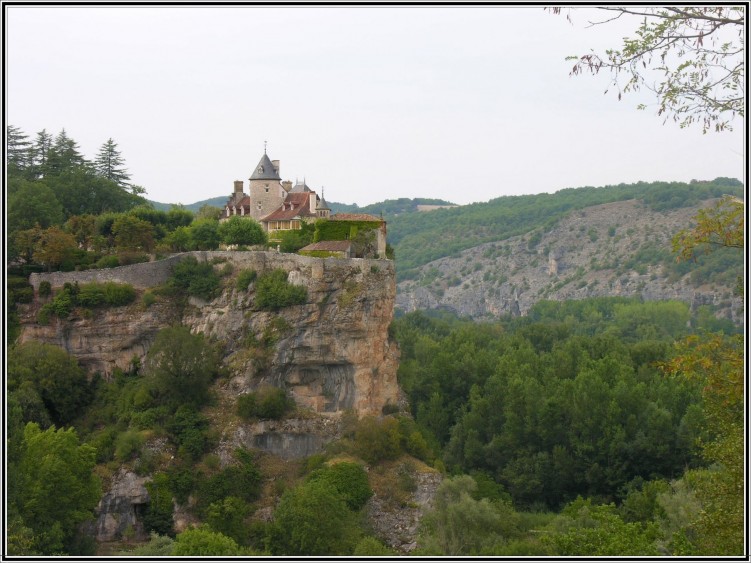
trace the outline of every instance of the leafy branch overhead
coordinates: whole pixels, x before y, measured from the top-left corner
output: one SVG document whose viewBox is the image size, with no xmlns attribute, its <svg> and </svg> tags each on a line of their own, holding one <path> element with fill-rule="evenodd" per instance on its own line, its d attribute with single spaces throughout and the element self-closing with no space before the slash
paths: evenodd
<svg viewBox="0 0 751 563">
<path fill-rule="evenodd" d="M 612 72 L 612 85 L 617 89 L 618 99 L 625 93 L 646 90 L 652 92 L 657 98 L 657 114 L 678 123 L 681 128 L 699 124 L 705 134 L 710 128 L 716 131 L 731 130 L 730 122 L 736 117 L 745 116 L 745 47 L 744 42 L 745 8 L 737 6 L 631 7 L 605 6 L 598 8 L 613 15 L 601 21 L 590 22 L 590 26 L 602 25 L 629 17 L 639 17 L 640 23 L 633 36 L 624 38 L 621 49 L 607 49 L 604 54 L 593 53 L 571 56 L 566 59 L 576 61 L 570 75 L 579 75 L 586 71 L 596 74 L 605 68 Z M 557 15 L 562 9 L 558 7 L 550 10 Z M 638 109 L 646 109 L 646 104 L 640 104 Z"/>
</svg>

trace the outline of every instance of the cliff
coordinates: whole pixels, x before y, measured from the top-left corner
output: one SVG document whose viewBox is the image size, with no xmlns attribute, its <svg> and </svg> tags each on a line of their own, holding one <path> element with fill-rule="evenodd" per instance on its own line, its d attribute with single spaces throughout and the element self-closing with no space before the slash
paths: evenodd
<svg viewBox="0 0 751 563">
<path fill-rule="evenodd" d="M 57 345 L 74 355 L 87 370 L 109 377 L 115 368 L 127 370 L 133 362 L 142 362 L 159 329 L 178 322 L 220 343 L 224 349 L 224 361 L 231 375 L 229 389 L 236 395 L 268 384 L 286 389 L 298 405 L 317 413 L 335 414 L 352 408 L 359 414 L 379 414 L 386 403 L 397 403 L 398 391 L 396 376 L 398 349 L 388 336 L 395 296 L 394 262 L 382 260 L 315 258 L 269 252 L 191 252 L 172 257 L 168 260 L 104 270 L 65 273 L 33 274 L 29 282 L 38 290 L 41 281 L 48 280 L 55 289 L 67 282 L 114 281 L 127 282 L 142 290 L 166 281 L 172 264 L 188 255 L 214 263 L 215 270 L 225 273 L 223 292 L 209 303 L 192 297 L 184 310 L 167 301 L 158 301 L 147 308 L 142 304 L 92 311 L 76 311 L 66 320 L 54 318 L 46 327 L 35 322 L 40 299 L 21 309 L 22 332 L 19 341 L 35 340 Z M 273 269 L 284 269 L 290 283 L 306 287 L 307 303 L 285 308 L 277 312 L 258 311 L 254 306 L 255 285 L 238 290 L 235 286 L 236 273 L 243 269 L 253 269 L 260 275 Z"/>
<path fill-rule="evenodd" d="M 743 300 L 733 295 L 734 279 L 729 283 L 709 281 L 698 283 L 691 264 L 686 264 L 686 272 L 671 271 L 665 264 L 675 265 L 675 258 L 671 253 L 671 238 L 681 229 L 688 227 L 699 208 L 695 206 L 657 212 L 638 200 L 627 200 L 593 206 L 572 212 L 551 226 L 498 242 L 485 243 L 463 251 L 457 255 L 436 260 L 421 267 L 418 279 L 399 282 L 396 304 L 403 311 L 443 309 L 474 318 L 491 318 L 506 314 L 525 315 L 538 300 L 562 300 L 606 296 L 640 297 L 645 300 L 681 300 L 695 308 L 704 304 L 715 307 L 719 315 L 739 323 L 743 322 Z M 738 273 L 742 272 L 743 258 L 739 252 L 734 264 Z M 714 200 L 707 200 L 701 206 L 710 206 Z"/>
</svg>

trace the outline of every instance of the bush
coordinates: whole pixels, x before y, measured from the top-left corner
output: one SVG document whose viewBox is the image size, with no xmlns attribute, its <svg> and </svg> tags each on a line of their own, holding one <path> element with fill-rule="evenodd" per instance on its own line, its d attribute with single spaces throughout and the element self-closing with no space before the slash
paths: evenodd
<svg viewBox="0 0 751 563">
<path fill-rule="evenodd" d="M 268 238 L 266 233 L 258 222 L 249 217 L 244 217 L 234 216 L 219 224 L 218 229 L 218 234 L 224 244 L 231 245 L 252 245 L 265 244 Z"/>
<path fill-rule="evenodd" d="M 237 414 L 243 418 L 248 419 L 254 418 L 273 419 L 280 419 L 295 406 L 294 401 L 288 397 L 283 389 L 272 387 L 265 387 L 256 392 L 238 396 Z"/>
<path fill-rule="evenodd" d="M 173 267 L 172 275 L 168 282 L 170 287 L 186 291 L 189 295 L 193 295 L 206 300 L 210 300 L 217 296 L 220 284 L 220 277 L 215 273 L 212 265 L 204 262 L 200 263 L 193 257 L 191 256 L 184 259 Z"/>
<path fill-rule="evenodd" d="M 120 434 L 115 441 L 115 458 L 119 461 L 127 461 L 138 454 L 143 446 L 144 442 L 144 438 L 139 432 L 130 430 Z"/>
<path fill-rule="evenodd" d="M 95 268 L 100 269 L 104 269 L 116 267 L 120 266 L 120 261 L 116 255 L 107 255 L 98 260 L 94 265 Z"/>
<path fill-rule="evenodd" d="M 238 275 L 236 285 L 237 289 L 241 291 L 245 291 L 251 283 L 255 281 L 257 277 L 257 272 L 253 269 L 243 269 Z"/>
<path fill-rule="evenodd" d="M 321 481 L 328 484 L 343 497 L 348 507 L 355 511 L 360 510 L 374 493 L 369 485 L 367 473 L 359 464 L 348 462 L 340 462 L 329 467 L 317 470 L 310 475 L 309 481 Z"/>
<path fill-rule="evenodd" d="M 281 269 L 276 269 L 260 276 L 257 281 L 255 302 L 257 307 L 262 310 L 270 310 L 275 311 L 288 306 L 302 304 L 306 302 L 307 298 L 307 290 L 303 287 L 293 285 L 287 282 L 287 273 Z"/>
<path fill-rule="evenodd" d="M 50 295 L 51 295 L 52 291 L 51 284 L 49 281 L 41 281 L 39 287 L 39 295 L 42 297 L 46 297 Z"/>
<path fill-rule="evenodd" d="M 152 293 L 148 291 L 143 294 L 142 299 L 142 303 L 145 308 L 147 308 L 154 304 L 156 300 L 156 296 Z"/>
<path fill-rule="evenodd" d="M 389 417 L 379 421 L 371 416 L 366 416 L 359 421 L 355 432 L 355 450 L 358 455 L 367 462 L 372 464 L 385 459 L 395 459 L 401 452 L 401 435 L 399 431 L 399 423 L 394 419 Z"/>
</svg>

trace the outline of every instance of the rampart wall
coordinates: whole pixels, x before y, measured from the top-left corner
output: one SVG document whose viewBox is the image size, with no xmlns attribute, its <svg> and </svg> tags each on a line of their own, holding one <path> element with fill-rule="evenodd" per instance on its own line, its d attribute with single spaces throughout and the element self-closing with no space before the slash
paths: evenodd
<svg viewBox="0 0 751 563">
<path fill-rule="evenodd" d="M 192 251 L 172 255 L 161 260 L 111 268 L 70 272 L 32 273 L 29 280 L 36 293 L 42 281 L 48 281 L 53 288 L 61 287 L 66 283 L 116 282 L 129 284 L 138 289 L 145 289 L 165 283 L 170 276 L 174 264 L 189 256 L 195 256 L 199 262 L 205 262 L 217 258 L 223 258 L 240 268 L 252 268 L 260 272 L 270 269 L 281 268 L 287 271 L 304 269 L 308 271 L 311 276 L 315 278 L 323 276 L 324 271 L 335 270 L 355 264 L 361 264 L 363 268 L 370 268 L 372 264 L 382 268 L 394 269 L 393 261 L 374 259 L 352 259 L 330 258 L 325 259 L 271 251 Z"/>
</svg>

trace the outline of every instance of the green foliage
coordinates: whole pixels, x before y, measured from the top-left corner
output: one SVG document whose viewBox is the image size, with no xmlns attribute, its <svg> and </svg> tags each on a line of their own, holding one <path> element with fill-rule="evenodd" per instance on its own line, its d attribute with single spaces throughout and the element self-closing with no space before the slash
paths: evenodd
<svg viewBox="0 0 751 563">
<path fill-rule="evenodd" d="M 141 433 L 136 431 L 127 431 L 120 434 L 115 441 L 115 458 L 121 462 L 125 462 L 140 454 L 141 450 L 145 441 Z"/>
<path fill-rule="evenodd" d="M 306 246 L 312 243 L 315 230 L 315 224 L 303 222 L 301 225 L 301 229 L 282 231 L 280 237 L 280 248 L 281 252 L 289 253 L 293 253 Z"/>
<path fill-rule="evenodd" d="M 146 483 L 146 487 L 149 494 L 149 502 L 144 512 L 142 520 L 146 531 L 152 532 L 157 534 L 173 536 L 173 509 L 172 494 L 169 487 L 169 479 L 166 474 L 161 472 L 154 475 L 151 481 Z"/>
<path fill-rule="evenodd" d="M 244 269 L 239 272 L 237 279 L 236 284 L 238 291 L 246 291 L 249 285 L 255 281 L 257 277 L 257 272 L 253 269 Z"/>
<path fill-rule="evenodd" d="M 41 298 L 42 297 L 46 297 L 50 295 L 51 295 L 52 291 L 51 285 L 49 281 L 44 280 L 40 282 L 38 291 Z"/>
<path fill-rule="evenodd" d="M 219 221 L 210 219 L 198 219 L 193 222 L 190 227 L 190 237 L 193 247 L 198 250 L 214 250 L 218 247 L 221 240 L 219 233 Z"/>
<path fill-rule="evenodd" d="M 219 354 L 216 348 L 205 340 L 201 334 L 191 334 L 189 329 L 182 325 L 163 329 L 158 333 L 145 359 L 145 374 L 153 379 L 158 394 L 162 402 L 177 407 L 181 405 L 199 407 L 208 401 L 210 384 L 218 374 L 220 362 Z"/>
<path fill-rule="evenodd" d="M 722 178 L 709 182 L 694 182 L 690 184 L 679 182 L 642 182 L 600 187 L 567 188 L 555 193 L 519 196 L 506 196 L 485 202 L 465 205 L 451 209 L 441 209 L 426 213 L 413 213 L 394 216 L 387 215 L 389 240 L 396 250 L 397 281 L 417 278 L 420 267 L 432 261 L 484 243 L 506 240 L 511 237 L 528 233 L 537 229 L 547 232 L 555 222 L 574 210 L 616 201 L 644 199 L 646 204 L 657 210 L 661 210 L 691 206 L 707 199 L 719 197 L 726 194 L 742 197 L 743 189 L 738 181 L 728 185 Z"/>
<path fill-rule="evenodd" d="M 476 500 L 471 496 L 476 488 L 474 480 L 465 474 L 454 478 L 445 479 L 438 487 L 434 501 L 434 508 L 425 514 L 421 522 L 420 544 L 427 553 L 439 555 L 477 555 L 488 550 L 505 539 L 518 535 L 518 517 L 508 506 L 501 504 L 493 504 L 486 499 Z"/>
<path fill-rule="evenodd" d="M 310 474 L 307 481 L 321 481 L 331 486 L 343 498 L 350 509 L 356 511 L 361 509 L 373 494 L 368 481 L 367 473 L 359 464 L 348 462 L 339 462 L 325 468 L 320 469 Z"/>
<path fill-rule="evenodd" d="M 276 387 L 267 386 L 260 389 L 256 392 L 247 393 L 239 396 L 237 403 L 237 414 L 245 419 L 251 419 L 256 418 L 277 420 L 283 418 L 295 405 L 294 400 L 288 397 L 284 390 Z"/>
<path fill-rule="evenodd" d="M 353 551 L 353 556 L 357 557 L 360 556 L 395 556 L 399 554 L 396 551 L 384 545 L 377 539 L 371 536 L 364 537 L 358 542 Z"/>
<path fill-rule="evenodd" d="M 93 473 L 95 462 L 95 451 L 90 445 L 80 445 L 74 428 L 57 430 L 54 426 L 43 432 L 36 423 L 30 423 L 25 426 L 19 460 L 13 460 L 12 482 L 9 488 L 12 494 L 9 501 L 16 511 L 26 531 L 25 549 L 36 555 L 50 555 L 64 553 L 74 554 L 71 548 L 76 544 L 78 525 L 93 517 L 93 511 L 101 496 L 101 485 Z"/>
<path fill-rule="evenodd" d="M 273 555 L 350 555 L 358 541 L 359 531 L 352 513 L 344 500 L 330 484 L 318 480 L 314 480 L 285 491 L 274 513 L 274 520 L 269 530 L 268 547 Z"/>
<path fill-rule="evenodd" d="M 113 282 L 106 282 L 102 283 L 92 282 L 93 283 L 82 284 L 76 298 L 77 304 L 86 307 L 94 307 L 103 305 L 114 306 L 123 306 L 132 303 L 135 299 L 136 295 L 136 291 L 130 284 L 126 284 Z"/>
<path fill-rule="evenodd" d="M 149 556 L 168 556 L 172 555 L 174 540 L 170 537 L 166 535 L 160 535 L 151 531 L 149 542 L 145 544 L 128 551 L 119 552 L 117 555 L 122 556 L 134 556 L 138 557 Z"/>
<path fill-rule="evenodd" d="M 167 425 L 167 429 L 170 433 L 172 438 L 179 447 L 179 453 L 182 458 L 192 460 L 198 460 L 208 447 L 208 441 L 207 432 L 209 425 L 209 420 L 199 413 L 194 407 L 183 404 L 177 408 L 173 416 Z"/>
<path fill-rule="evenodd" d="M 543 538 L 543 541 L 552 545 L 558 555 L 565 556 L 654 556 L 659 555 L 656 544 L 659 534 L 658 524 L 652 522 L 645 524 L 624 522 L 618 515 L 614 505 L 593 505 L 589 499 L 585 500 L 579 498 L 566 507 L 559 517 L 550 525 L 556 532 Z"/>
<path fill-rule="evenodd" d="M 642 304 L 636 301 L 603 298 L 565 303 L 538 303 L 526 318 L 506 319 L 502 323 L 478 324 L 457 320 L 432 319 L 423 314 L 408 314 L 392 323 L 392 332 L 401 347 L 398 381 L 408 396 L 417 427 L 431 449 L 440 453 L 449 470 L 468 473 L 482 471 L 493 476 L 519 507 L 546 506 L 554 509 L 582 494 L 616 502 L 629 493 L 626 486 L 635 479 L 674 478 L 687 466 L 700 464 L 695 443 L 703 426 L 694 406 L 699 400 L 698 385 L 664 378 L 653 364 L 668 357 L 671 340 L 686 333 L 687 307 L 679 303 Z"/>
<path fill-rule="evenodd" d="M 248 530 L 244 522 L 245 518 L 250 514 L 250 506 L 243 500 L 239 498 L 230 496 L 213 503 L 208 507 L 207 512 L 206 522 L 211 529 L 231 538 L 241 545 L 247 544 L 248 538 Z"/>
<path fill-rule="evenodd" d="M 220 286 L 220 278 L 215 272 L 212 264 L 205 262 L 198 262 L 194 256 L 188 256 L 175 265 L 172 270 L 172 274 L 168 282 L 170 287 L 184 291 L 191 295 L 199 297 L 206 300 L 210 300 L 217 296 Z"/>
<path fill-rule="evenodd" d="M 313 236 L 313 242 L 343 240 L 349 240 L 353 238 L 361 231 L 367 231 L 380 228 L 380 221 L 332 221 L 325 219 L 320 219 L 315 222 L 315 232 Z"/>
<path fill-rule="evenodd" d="M 382 460 L 395 459 L 401 452 L 401 435 L 399 431 L 399 422 L 390 416 L 379 420 L 371 416 L 365 416 L 358 422 L 355 432 L 355 453 L 371 465 Z"/>
<path fill-rule="evenodd" d="M 290 284 L 287 280 L 287 272 L 281 269 L 277 269 L 263 274 L 257 279 L 256 286 L 255 304 L 258 309 L 275 311 L 288 306 L 304 304 L 307 299 L 307 290 L 303 287 Z"/>
<path fill-rule="evenodd" d="M 259 245 L 266 244 L 268 238 L 266 233 L 258 222 L 249 217 L 232 216 L 227 220 L 220 223 L 217 231 L 222 243 L 229 245 Z"/>
<path fill-rule="evenodd" d="M 235 540 L 221 533 L 213 531 L 207 526 L 188 529 L 176 536 L 172 551 L 172 556 L 230 556 L 245 555 L 249 553 L 239 546 Z"/>
<path fill-rule="evenodd" d="M 7 373 L 8 379 L 8 391 L 29 398 L 24 401 L 24 420 L 38 422 L 44 424 L 49 422 L 61 426 L 69 424 L 92 399 L 92 391 L 83 369 L 79 367 L 76 360 L 59 347 L 34 341 L 30 341 L 11 348 L 8 355 Z"/>
<path fill-rule="evenodd" d="M 234 454 L 238 464 L 228 466 L 219 472 L 207 477 L 203 476 L 195 483 L 198 495 L 198 509 L 201 514 L 205 513 L 209 506 L 228 497 L 236 497 L 248 502 L 258 499 L 261 489 L 261 474 L 253 459 L 252 454 L 245 450 L 237 449 Z"/>
</svg>

